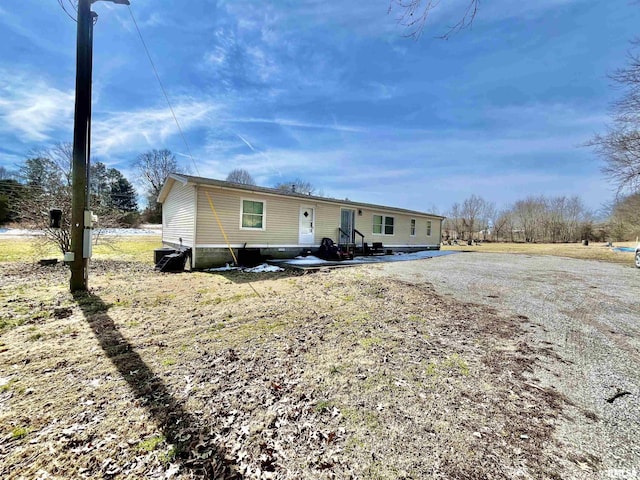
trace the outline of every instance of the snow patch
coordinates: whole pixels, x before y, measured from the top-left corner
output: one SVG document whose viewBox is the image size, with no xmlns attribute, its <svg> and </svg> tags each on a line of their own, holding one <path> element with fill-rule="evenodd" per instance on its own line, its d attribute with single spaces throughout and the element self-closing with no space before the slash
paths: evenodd
<svg viewBox="0 0 640 480">
<path fill-rule="evenodd" d="M 245 268 L 241 271 L 245 272 L 252 273 L 277 272 L 280 271 L 284 271 L 284 269 L 280 267 L 272 265 L 264 264 L 262 264 L 252 268 Z"/>
<path fill-rule="evenodd" d="M 263 273 L 284 271 L 284 269 L 280 267 L 272 265 L 264 264 L 259 265 L 255 267 L 237 267 L 226 264 L 224 267 L 220 267 L 207 269 L 204 271 L 210 272 L 214 272 L 231 271 L 238 270 L 247 273 Z"/>
<path fill-rule="evenodd" d="M 298 265 L 313 264 L 324 262 L 326 261 L 318 257 L 311 255 L 305 257 L 301 256 L 296 257 L 293 259 L 287 261 L 287 263 L 292 264 Z"/>
<path fill-rule="evenodd" d="M 326 260 L 310 255 L 305 257 L 300 256 L 287 260 L 271 260 L 272 263 L 280 262 L 289 265 L 297 265 L 301 266 L 308 265 L 316 266 L 331 265 L 352 265 L 374 263 L 394 262 L 424 259 L 458 253 L 454 251 L 429 250 L 411 253 L 407 252 L 397 252 L 391 255 L 365 256 L 358 256 L 351 260 L 345 260 L 341 261 L 333 260 Z"/>
<path fill-rule="evenodd" d="M 239 270 L 239 267 L 231 266 L 227 263 L 226 266 L 207 269 L 204 271 L 210 272 L 229 271 L 235 270 Z"/>
</svg>

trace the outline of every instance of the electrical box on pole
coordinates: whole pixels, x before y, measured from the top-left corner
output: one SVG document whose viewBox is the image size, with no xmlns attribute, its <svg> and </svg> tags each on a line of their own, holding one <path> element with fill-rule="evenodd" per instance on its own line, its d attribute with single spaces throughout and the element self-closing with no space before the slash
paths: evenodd
<svg viewBox="0 0 640 480">
<path fill-rule="evenodd" d="M 88 259 L 92 258 L 92 238 L 93 222 L 97 220 L 97 218 L 90 210 L 85 210 L 84 215 L 84 223 L 85 227 L 84 231 L 83 250 L 83 258 Z"/>
<path fill-rule="evenodd" d="M 61 227 L 62 215 L 62 210 L 53 208 L 55 209 L 49 209 L 49 227 L 55 229 L 60 229 Z"/>
</svg>

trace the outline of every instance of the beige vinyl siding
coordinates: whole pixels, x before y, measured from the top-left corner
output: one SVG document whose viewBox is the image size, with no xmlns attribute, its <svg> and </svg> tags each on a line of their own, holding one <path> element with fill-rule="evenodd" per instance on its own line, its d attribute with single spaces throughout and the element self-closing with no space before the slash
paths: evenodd
<svg viewBox="0 0 640 480">
<path fill-rule="evenodd" d="M 315 208 L 315 234 L 314 243 L 318 245 L 323 236 L 335 237 L 339 223 L 339 206 L 319 203 L 301 198 L 289 198 L 244 191 L 238 191 L 202 186 L 198 190 L 198 212 L 197 245 L 226 245 L 225 240 L 210 207 L 206 192 L 210 196 L 223 227 L 232 246 L 247 244 L 247 248 L 253 245 L 299 245 L 299 218 L 301 205 Z M 264 230 L 240 229 L 241 200 L 264 201 Z"/>
<path fill-rule="evenodd" d="M 431 235 L 427 237 L 429 244 L 439 245 L 441 241 L 441 237 L 442 219 L 431 219 Z M 426 234 L 426 223 L 425 225 L 425 236 Z"/>
<path fill-rule="evenodd" d="M 162 206 L 163 225 L 162 236 L 162 241 L 178 244 L 181 237 L 185 246 L 193 246 L 194 234 L 194 213 L 195 187 L 189 184 L 184 185 L 176 180 L 173 185 Z"/>
<path fill-rule="evenodd" d="M 440 235 L 441 225 L 441 219 L 439 218 L 423 217 L 425 218 L 417 218 L 416 233 L 416 240 L 418 244 L 439 245 L 441 239 Z M 427 222 L 431 221 L 431 235 L 427 235 Z"/>
<path fill-rule="evenodd" d="M 386 245 L 434 245 L 439 244 L 439 233 L 440 219 L 412 214 L 405 214 L 383 209 L 376 210 L 366 209 L 356 209 L 356 229 L 365 235 L 365 242 L 369 243 L 376 242 L 381 242 Z M 373 235 L 373 219 L 374 215 L 380 215 L 384 217 L 394 217 L 394 231 L 393 235 L 378 234 Z M 416 232 L 415 236 L 411 236 L 411 219 L 416 219 Z M 432 224 L 432 235 L 427 237 L 427 220 L 431 220 Z M 356 242 L 360 243 L 360 237 L 356 235 Z"/>
<path fill-rule="evenodd" d="M 316 218 L 315 243 L 319 245 L 323 237 L 331 238 L 334 242 L 338 242 L 338 229 L 340 226 L 341 205 L 318 203 L 316 206 Z"/>
</svg>

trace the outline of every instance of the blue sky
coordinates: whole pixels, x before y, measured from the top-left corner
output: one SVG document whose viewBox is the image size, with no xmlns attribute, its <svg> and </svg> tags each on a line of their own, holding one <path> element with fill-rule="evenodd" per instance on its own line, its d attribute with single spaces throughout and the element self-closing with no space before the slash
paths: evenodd
<svg viewBox="0 0 640 480">
<path fill-rule="evenodd" d="M 261 1 L 131 0 L 131 7 L 182 126 L 197 165 L 193 165 L 144 52 L 127 7 L 99 1 L 93 7 L 100 17 L 95 27 L 92 159 L 120 169 L 136 184 L 132 164 L 138 154 L 153 148 L 169 148 L 192 174 L 224 179 L 233 168 L 246 168 L 261 185 L 268 186 L 297 177 L 310 181 L 327 196 L 441 213 L 475 193 L 501 207 L 530 195 L 579 195 L 594 210 L 613 198 L 613 187 L 600 174 L 601 161 L 583 143 L 606 127 L 610 103 L 620 94 L 606 76 L 625 64 L 630 40 L 638 35 L 640 5 L 625 1 L 557 0 L 483 2 L 473 27 L 444 40 L 436 38 L 455 22 L 465 6 L 464 0 L 441 0 L 419 41 L 409 39 L 397 21 L 398 9 L 388 13 L 389 0 L 349 2 L 333 0 Z M 72 139 L 75 74 L 75 25 L 55 0 L 3 0 L 0 4 L 0 165 L 15 170 L 32 148 Z"/>
</svg>

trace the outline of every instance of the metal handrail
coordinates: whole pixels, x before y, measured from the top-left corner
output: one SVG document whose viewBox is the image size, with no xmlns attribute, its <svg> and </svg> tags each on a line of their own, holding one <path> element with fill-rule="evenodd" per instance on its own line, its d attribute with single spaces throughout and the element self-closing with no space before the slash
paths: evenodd
<svg viewBox="0 0 640 480">
<path fill-rule="evenodd" d="M 361 232 L 354 228 L 351 236 L 350 243 L 355 244 L 356 243 L 355 238 L 356 234 L 361 237 L 361 247 L 363 254 L 365 250 L 364 242 L 365 236 Z M 349 240 L 349 234 L 340 227 L 338 227 L 339 237 L 339 244 L 341 244 L 343 237 Z"/>
<path fill-rule="evenodd" d="M 343 236 L 347 239 L 349 239 L 349 234 L 346 232 L 340 227 L 338 227 L 339 235 L 339 242 L 337 243 L 341 244 Z"/>
<path fill-rule="evenodd" d="M 353 230 L 354 234 L 354 242 L 352 243 L 355 243 L 355 234 L 358 234 L 361 238 L 361 248 L 363 255 L 365 252 L 365 237 L 361 232 L 354 228 Z"/>
</svg>

